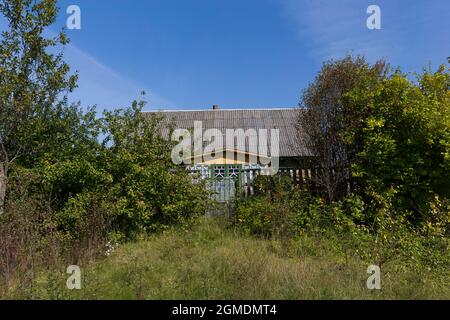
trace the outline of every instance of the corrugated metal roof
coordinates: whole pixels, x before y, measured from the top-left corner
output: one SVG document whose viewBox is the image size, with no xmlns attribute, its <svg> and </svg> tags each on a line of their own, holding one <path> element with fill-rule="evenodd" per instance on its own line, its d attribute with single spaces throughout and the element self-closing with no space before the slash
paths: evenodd
<svg viewBox="0 0 450 320">
<path fill-rule="evenodd" d="M 164 115 L 164 125 L 167 129 L 172 122 L 176 129 L 192 129 L 194 126 L 194 121 L 201 121 L 203 130 L 212 128 L 219 129 L 225 137 L 227 129 L 244 129 L 242 130 L 254 129 L 258 131 L 262 129 L 267 129 L 269 133 L 268 142 L 270 150 L 270 129 L 279 129 L 279 157 L 293 157 L 312 156 L 305 144 L 304 136 L 298 131 L 298 117 L 300 110 L 297 108 L 289 108 L 287 109 L 230 109 L 208 110 L 178 111 L 166 111 L 150 112 Z M 254 149 L 250 147 L 248 142 L 246 142 L 245 151 L 243 146 L 238 146 L 238 148 L 247 152 Z M 164 135 L 168 136 L 168 130 L 164 130 Z"/>
</svg>

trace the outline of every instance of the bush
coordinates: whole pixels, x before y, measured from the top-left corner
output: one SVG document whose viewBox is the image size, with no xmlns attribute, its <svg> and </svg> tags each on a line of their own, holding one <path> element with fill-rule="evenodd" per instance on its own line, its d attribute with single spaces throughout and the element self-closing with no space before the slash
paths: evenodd
<svg viewBox="0 0 450 320">
<path fill-rule="evenodd" d="M 248 199 L 239 201 L 237 202 L 235 214 L 235 220 L 237 224 L 245 233 L 250 234 L 268 237 L 273 233 L 274 216 L 278 210 L 277 206 L 272 203 L 268 202 L 266 197 L 253 197 Z"/>
<path fill-rule="evenodd" d="M 194 184 L 186 169 L 173 165 L 170 155 L 172 143 L 161 138 L 161 118 L 154 116 L 144 116 L 141 112 L 143 105 L 135 102 L 131 108 L 104 114 L 103 118 L 95 121 L 101 126 L 105 139 L 101 142 L 94 139 L 80 140 L 71 146 L 84 151 L 72 155 L 69 145 L 59 150 L 56 143 L 53 149 L 37 155 L 33 162 L 21 158 L 9 171 L 6 213 L 0 217 L 0 282 L 5 283 L 5 289 L 12 285 L 12 281 L 25 282 L 34 277 L 34 272 L 40 268 L 55 267 L 59 260 L 68 265 L 88 261 L 101 257 L 119 242 L 136 239 L 149 234 L 162 231 L 174 225 L 186 225 L 199 215 L 204 214 L 208 203 L 208 196 L 202 183 Z M 98 125 L 88 126 L 84 124 L 82 114 L 72 111 L 70 126 L 76 133 L 80 131 L 86 135 L 94 137 L 98 129 Z"/>
<path fill-rule="evenodd" d="M 440 210 L 447 210 L 447 202 L 436 200 L 435 211 L 436 223 L 433 227 L 428 223 L 419 228 L 407 220 L 408 213 L 398 211 L 393 204 L 396 195 L 395 190 L 384 194 L 373 193 L 371 202 L 365 203 L 360 196 L 352 194 L 339 201 L 328 204 L 324 200 L 297 186 L 279 183 L 282 178 L 265 178 L 257 180 L 258 191 L 256 196 L 238 201 L 236 207 L 236 224 L 244 233 L 273 238 L 279 240 L 286 252 L 296 252 L 299 238 L 325 239 L 334 246 L 336 251 L 344 255 L 347 260 L 355 255 L 367 262 L 381 266 L 399 260 L 404 267 L 426 270 L 430 268 L 439 268 L 443 271 L 450 262 L 449 246 L 450 242 L 446 234 L 449 221 L 441 217 L 449 217 Z"/>
<path fill-rule="evenodd" d="M 34 276 L 34 272 L 39 269 L 45 269 L 59 262 L 62 245 L 62 236 L 55 227 L 54 223 L 52 223 L 52 213 L 48 202 L 45 198 L 35 195 L 30 195 L 26 179 L 19 179 L 16 175 L 10 178 L 10 191 L 8 195 L 8 201 L 4 212 L 0 217 L 0 297 L 2 292 L 7 292 L 12 288 L 17 288 L 28 287 L 32 281 Z M 32 180 L 34 176 L 28 175 L 26 178 Z"/>
</svg>

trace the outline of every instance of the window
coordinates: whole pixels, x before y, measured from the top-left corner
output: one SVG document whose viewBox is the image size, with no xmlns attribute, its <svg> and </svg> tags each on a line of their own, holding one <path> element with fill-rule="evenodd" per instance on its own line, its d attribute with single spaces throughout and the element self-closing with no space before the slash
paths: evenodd
<svg viewBox="0 0 450 320">
<path fill-rule="evenodd" d="M 226 173 L 225 166 L 215 166 L 214 169 L 214 177 L 217 178 L 224 178 L 225 176 L 225 171 Z"/>
<path fill-rule="evenodd" d="M 242 167 L 241 165 L 228 165 L 222 164 L 224 165 L 211 165 L 210 170 L 212 179 L 221 180 L 228 178 L 230 178 L 236 181 L 239 181 Z"/>
<path fill-rule="evenodd" d="M 238 166 L 229 166 L 228 171 L 228 176 L 234 178 L 238 178 L 239 176 L 240 171 L 240 167 Z"/>
</svg>

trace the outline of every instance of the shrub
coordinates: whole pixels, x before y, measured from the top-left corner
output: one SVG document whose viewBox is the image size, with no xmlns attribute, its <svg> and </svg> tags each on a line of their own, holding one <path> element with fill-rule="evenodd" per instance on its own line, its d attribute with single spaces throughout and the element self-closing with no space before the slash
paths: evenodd
<svg viewBox="0 0 450 320">
<path fill-rule="evenodd" d="M 15 288 L 28 287 L 33 279 L 35 270 L 40 269 L 45 269 L 59 261 L 62 241 L 62 237 L 52 221 L 50 205 L 46 199 L 40 196 L 29 194 L 27 179 L 32 180 L 34 176 L 28 175 L 19 179 L 15 174 L 10 177 L 10 187 L 7 204 L 4 212 L 0 217 L 0 297 L 2 292 L 7 292 L 11 287 Z"/>
<path fill-rule="evenodd" d="M 235 220 L 238 226 L 248 234 L 258 235 L 267 237 L 272 235 L 273 230 L 274 216 L 277 211 L 277 206 L 269 202 L 266 197 L 253 197 L 248 199 L 239 201 L 237 202 L 235 214 Z"/>
</svg>

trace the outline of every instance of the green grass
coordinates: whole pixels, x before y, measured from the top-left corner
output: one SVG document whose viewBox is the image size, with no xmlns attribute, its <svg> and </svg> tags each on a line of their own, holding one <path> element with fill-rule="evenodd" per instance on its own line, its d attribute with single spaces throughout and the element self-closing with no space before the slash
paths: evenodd
<svg viewBox="0 0 450 320">
<path fill-rule="evenodd" d="M 31 286 L 23 290 L 15 290 L 7 298 L 46 299 L 433 299 L 450 299 L 450 289 L 448 285 L 448 278 L 431 272 L 418 274 L 410 270 L 403 270 L 394 264 L 386 264 L 382 269 L 382 291 L 371 291 L 366 288 L 367 270 L 369 263 L 354 257 L 343 256 L 324 240 L 304 237 L 295 242 L 294 255 L 286 257 L 281 254 L 278 242 L 244 236 L 220 226 L 220 221 L 205 219 L 192 230 L 172 230 L 144 241 L 123 245 L 107 258 L 86 266 L 82 266 L 82 289 L 78 291 L 68 291 L 65 286 L 67 276 L 64 272 L 42 273 Z"/>
</svg>

